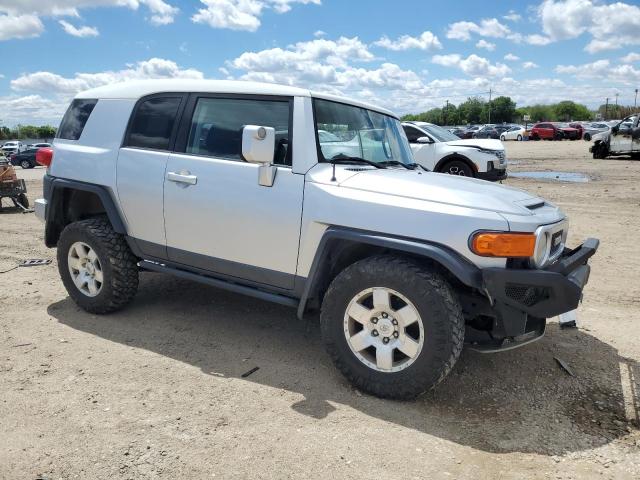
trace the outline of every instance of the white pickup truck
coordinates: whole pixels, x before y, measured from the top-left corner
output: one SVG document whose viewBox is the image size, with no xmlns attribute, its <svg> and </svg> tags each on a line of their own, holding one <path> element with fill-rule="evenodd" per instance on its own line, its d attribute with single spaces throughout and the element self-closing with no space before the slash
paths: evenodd
<svg viewBox="0 0 640 480">
<path fill-rule="evenodd" d="M 533 194 L 484 181 L 429 172 L 416 164 L 399 119 L 392 112 L 372 105 L 292 87 L 244 82 L 166 80 L 131 82 L 89 90 L 75 97 L 62 121 L 52 149 L 39 149 L 38 162 L 47 166 L 43 198 L 36 201 L 36 213 L 45 223 L 45 245 L 57 248 L 58 270 L 70 297 L 88 312 L 105 314 L 123 307 L 135 298 L 140 270 L 165 273 L 296 308 L 299 317 L 319 308 L 322 338 L 337 368 L 360 389 L 382 397 L 411 398 L 435 386 L 452 369 L 464 345 L 490 353 L 533 342 L 545 333 L 545 319 L 577 308 L 589 276 L 588 260 L 596 251 L 599 242 L 592 238 L 573 250 L 565 246 L 569 224 L 562 210 Z"/>
</svg>

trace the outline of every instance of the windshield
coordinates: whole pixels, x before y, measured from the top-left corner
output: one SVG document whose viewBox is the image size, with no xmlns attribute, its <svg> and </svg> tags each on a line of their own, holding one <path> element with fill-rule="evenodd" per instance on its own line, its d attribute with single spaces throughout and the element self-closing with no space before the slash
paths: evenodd
<svg viewBox="0 0 640 480">
<path fill-rule="evenodd" d="M 321 99 L 314 99 L 314 103 L 316 127 L 320 148 L 324 161 L 345 157 L 355 157 L 378 163 L 393 162 L 400 162 L 406 165 L 415 163 L 406 137 L 399 121 L 393 117 L 359 107 Z"/>
<path fill-rule="evenodd" d="M 438 142 L 456 141 L 461 139 L 444 128 L 434 125 L 420 125 L 420 128 L 425 131 Z"/>
</svg>

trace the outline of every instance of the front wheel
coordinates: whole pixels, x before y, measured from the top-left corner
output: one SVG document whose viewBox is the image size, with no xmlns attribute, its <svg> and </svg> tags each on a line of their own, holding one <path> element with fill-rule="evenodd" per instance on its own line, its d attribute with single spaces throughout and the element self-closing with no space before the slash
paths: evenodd
<svg viewBox="0 0 640 480">
<path fill-rule="evenodd" d="M 454 175 L 472 177 L 474 176 L 473 171 L 469 165 L 465 162 L 461 160 L 453 160 L 445 163 L 439 172 Z"/>
<path fill-rule="evenodd" d="M 522 135 L 518 135 L 517 137 L 517 141 L 522 141 L 523 138 Z"/>
<path fill-rule="evenodd" d="M 501 141 L 504 142 L 506 140 L 504 135 L 503 134 L 500 138 Z"/>
<path fill-rule="evenodd" d="M 136 293 L 138 285 L 138 274 L 137 261 L 122 235 L 114 231 L 108 219 L 101 217 L 74 222 L 66 226 L 59 239 L 57 254 L 59 273 L 70 296 L 80 307 L 91 313 L 103 314 L 118 310 L 131 301 Z"/>
<path fill-rule="evenodd" d="M 20 165 L 22 169 L 28 169 L 33 168 L 33 166 L 29 160 L 22 160 L 20 163 Z"/>
<path fill-rule="evenodd" d="M 335 365 L 357 388 L 383 398 L 406 399 L 413 398 L 436 386 L 452 369 L 462 350 L 464 338 L 464 322 L 460 304 L 448 282 L 439 274 L 401 257 L 383 255 L 362 260 L 348 267 L 333 280 L 323 300 L 321 314 L 321 333 L 324 344 Z"/>
</svg>

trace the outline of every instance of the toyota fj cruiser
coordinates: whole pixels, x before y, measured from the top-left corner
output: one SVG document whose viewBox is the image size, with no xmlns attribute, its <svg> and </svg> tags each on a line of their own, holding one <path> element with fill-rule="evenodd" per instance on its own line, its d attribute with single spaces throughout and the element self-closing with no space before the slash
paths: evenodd
<svg viewBox="0 0 640 480">
<path fill-rule="evenodd" d="M 45 244 L 57 248 L 59 273 L 69 294 L 85 311 L 109 314 L 131 301 L 137 291 L 139 270 L 162 272 L 296 308 L 299 317 L 319 308 L 322 338 L 337 368 L 359 388 L 381 397 L 411 398 L 435 386 L 453 367 L 465 342 L 475 349 L 490 353 L 526 344 L 544 335 L 545 319 L 577 308 L 590 272 L 588 261 L 599 245 L 593 238 L 573 250 L 565 247 L 568 225 L 565 215 L 553 204 L 523 191 L 475 179 L 432 173 L 416 164 L 399 119 L 389 111 L 354 101 L 291 87 L 243 82 L 169 80 L 136 82 L 98 88 L 77 95 L 63 119 L 52 149 L 40 149 L 37 160 L 48 167 L 44 182 L 44 198 L 36 201 L 36 212 L 45 222 Z"/>
</svg>

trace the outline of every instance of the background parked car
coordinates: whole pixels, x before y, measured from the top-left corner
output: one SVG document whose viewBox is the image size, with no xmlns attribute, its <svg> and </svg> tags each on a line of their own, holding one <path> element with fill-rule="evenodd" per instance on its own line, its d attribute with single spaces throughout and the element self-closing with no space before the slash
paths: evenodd
<svg viewBox="0 0 640 480">
<path fill-rule="evenodd" d="M 5 155 L 7 155 L 13 153 L 19 153 L 25 150 L 26 149 L 25 145 L 21 142 L 17 141 L 7 141 L 9 142 L 5 142 L 2 146 L 1 149 Z"/>
<path fill-rule="evenodd" d="M 10 161 L 12 165 L 16 166 L 20 165 L 24 169 L 28 169 L 33 168 L 37 165 L 36 158 L 36 153 L 41 148 L 37 147 L 38 148 L 30 148 L 19 153 L 12 153 L 9 157 Z"/>
<path fill-rule="evenodd" d="M 581 138 L 581 131 L 567 123 L 563 123 L 555 125 L 563 132 L 563 138 L 571 140 L 577 140 Z"/>
<path fill-rule="evenodd" d="M 506 131 L 501 132 L 500 139 L 502 141 L 511 140 L 522 141 L 526 135 L 526 131 L 524 127 L 517 125 L 509 127 Z"/>
<path fill-rule="evenodd" d="M 472 138 L 485 139 L 489 138 L 492 139 L 499 139 L 500 135 L 498 131 L 494 126 L 490 125 L 486 125 L 473 134 Z"/>
<path fill-rule="evenodd" d="M 27 149 L 34 148 L 51 148 L 52 146 L 52 144 L 48 143 L 34 143 L 36 144 L 31 144 L 27 145 Z"/>
<path fill-rule="evenodd" d="M 531 140 L 560 140 L 564 138 L 564 133 L 555 125 L 549 122 L 542 122 L 534 125 L 531 130 L 530 135 Z"/>
<path fill-rule="evenodd" d="M 583 138 L 586 141 L 591 141 L 593 136 L 600 133 L 607 132 L 610 130 L 610 126 L 603 122 L 595 122 L 584 125 Z"/>
<path fill-rule="evenodd" d="M 471 126 L 466 128 L 463 133 L 462 139 L 469 139 L 473 138 L 474 133 L 476 133 L 479 129 L 480 131 L 481 126 L 474 125 L 476 126 Z"/>
<path fill-rule="evenodd" d="M 466 138 L 464 137 L 466 130 L 462 128 L 461 128 L 452 128 L 448 130 L 459 138 Z"/>
</svg>

